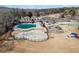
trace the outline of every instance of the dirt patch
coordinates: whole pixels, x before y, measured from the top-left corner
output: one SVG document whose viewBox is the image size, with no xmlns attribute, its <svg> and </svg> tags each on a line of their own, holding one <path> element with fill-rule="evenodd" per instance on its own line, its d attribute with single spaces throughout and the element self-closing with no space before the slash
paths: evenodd
<svg viewBox="0 0 79 59">
<path fill-rule="evenodd" d="M 17 52 L 23 53 L 27 52 L 25 53 L 44 53 L 42 52 L 47 53 L 45 52 L 49 53 L 50 52 L 51 53 L 56 52 L 54 53 L 63 52 L 61 53 L 67 52 L 65 53 L 72 52 L 79 52 L 79 40 L 77 39 L 72 40 L 74 39 L 67 39 L 65 38 L 65 34 L 69 33 L 69 31 L 70 33 L 72 29 L 67 26 L 63 25 L 64 26 L 61 26 L 64 31 L 64 33 L 58 33 L 50 32 L 49 35 L 49 39 L 45 41 L 39 42 L 35 42 L 27 40 L 13 40 L 15 41 L 10 42 L 12 41 L 9 41 L 1 43 L 2 44 L 3 44 L 1 48 L 0 47 L 0 52 L 11 52 L 9 53 L 14 52 L 18 53 Z M 12 43 L 12 42 L 14 42 L 14 44 Z M 7 47 L 2 47 L 5 46 Z"/>
</svg>

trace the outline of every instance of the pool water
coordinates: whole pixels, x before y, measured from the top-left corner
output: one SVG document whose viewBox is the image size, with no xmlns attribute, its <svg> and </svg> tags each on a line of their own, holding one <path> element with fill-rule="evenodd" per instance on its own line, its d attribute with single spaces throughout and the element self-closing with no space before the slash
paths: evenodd
<svg viewBox="0 0 79 59">
<path fill-rule="evenodd" d="M 32 28 L 32 27 L 36 27 L 36 24 L 31 24 L 27 23 L 24 23 L 20 24 L 16 27 L 23 29 Z"/>
</svg>

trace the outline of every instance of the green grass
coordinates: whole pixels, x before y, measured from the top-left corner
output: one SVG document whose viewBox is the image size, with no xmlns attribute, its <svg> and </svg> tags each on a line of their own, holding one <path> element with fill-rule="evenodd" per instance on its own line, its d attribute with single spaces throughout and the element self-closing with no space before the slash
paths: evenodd
<svg viewBox="0 0 79 59">
<path fill-rule="evenodd" d="M 55 28 L 59 29 L 57 30 L 62 30 L 62 28 L 61 27 L 57 25 Z"/>
<path fill-rule="evenodd" d="M 78 29 L 79 27 L 79 23 L 75 22 L 71 23 L 73 24 L 67 24 L 73 28 Z"/>
</svg>

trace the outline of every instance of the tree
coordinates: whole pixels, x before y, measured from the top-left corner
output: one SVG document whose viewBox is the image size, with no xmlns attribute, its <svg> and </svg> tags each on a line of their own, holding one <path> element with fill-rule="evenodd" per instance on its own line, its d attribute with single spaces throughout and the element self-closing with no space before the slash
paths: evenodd
<svg viewBox="0 0 79 59">
<path fill-rule="evenodd" d="M 76 11 L 72 9 L 69 11 L 69 12 L 71 16 L 74 16 L 76 13 Z"/>
<path fill-rule="evenodd" d="M 38 18 L 40 15 L 38 11 L 36 15 Z"/>
<path fill-rule="evenodd" d="M 62 15 L 61 13 L 61 18 L 66 18 L 64 16 L 64 12 Z"/>
<path fill-rule="evenodd" d="M 23 8 L 21 11 L 21 16 L 25 17 L 26 15 L 26 13 Z"/>
<path fill-rule="evenodd" d="M 27 17 L 28 15 L 31 19 L 32 15 L 32 12 L 28 12 Z"/>
</svg>

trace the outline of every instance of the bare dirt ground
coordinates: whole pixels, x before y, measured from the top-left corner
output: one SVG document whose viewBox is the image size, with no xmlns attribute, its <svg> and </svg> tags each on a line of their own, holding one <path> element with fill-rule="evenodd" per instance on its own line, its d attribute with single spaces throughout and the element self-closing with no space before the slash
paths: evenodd
<svg viewBox="0 0 79 59">
<path fill-rule="evenodd" d="M 53 14 L 42 16 L 39 17 L 52 17 L 53 18 L 60 17 L 60 14 L 58 13 L 57 14 Z"/>
<path fill-rule="evenodd" d="M 66 34 L 70 31 L 70 27 L 69 29 L 65 24 L 64 26 L 60 26 L 64 29 L 63 30 L 65 29 L 65 33 L 54 33 L 50 32 L 49 34 L 50 38 L 46 41 L 38 42 L 34 42 L 27 40 L 15 40 L 14 43 L 13 47 L 14 45 L 13 50 L 7 51 L 8 52 L 12 53 L 10 52 L 17 52 L 15 53 L 21 52 L 26 53 L 24 52 L 29 53 L 60 53 L 58 52 L 65 53 L 63 52 L 68 53 L 70 52 L 71 54 L 72 52 L 77 53 L 79 52 L 79 39 L 67 39 L 65 38 L 65 34 Z"/>
</svg>

